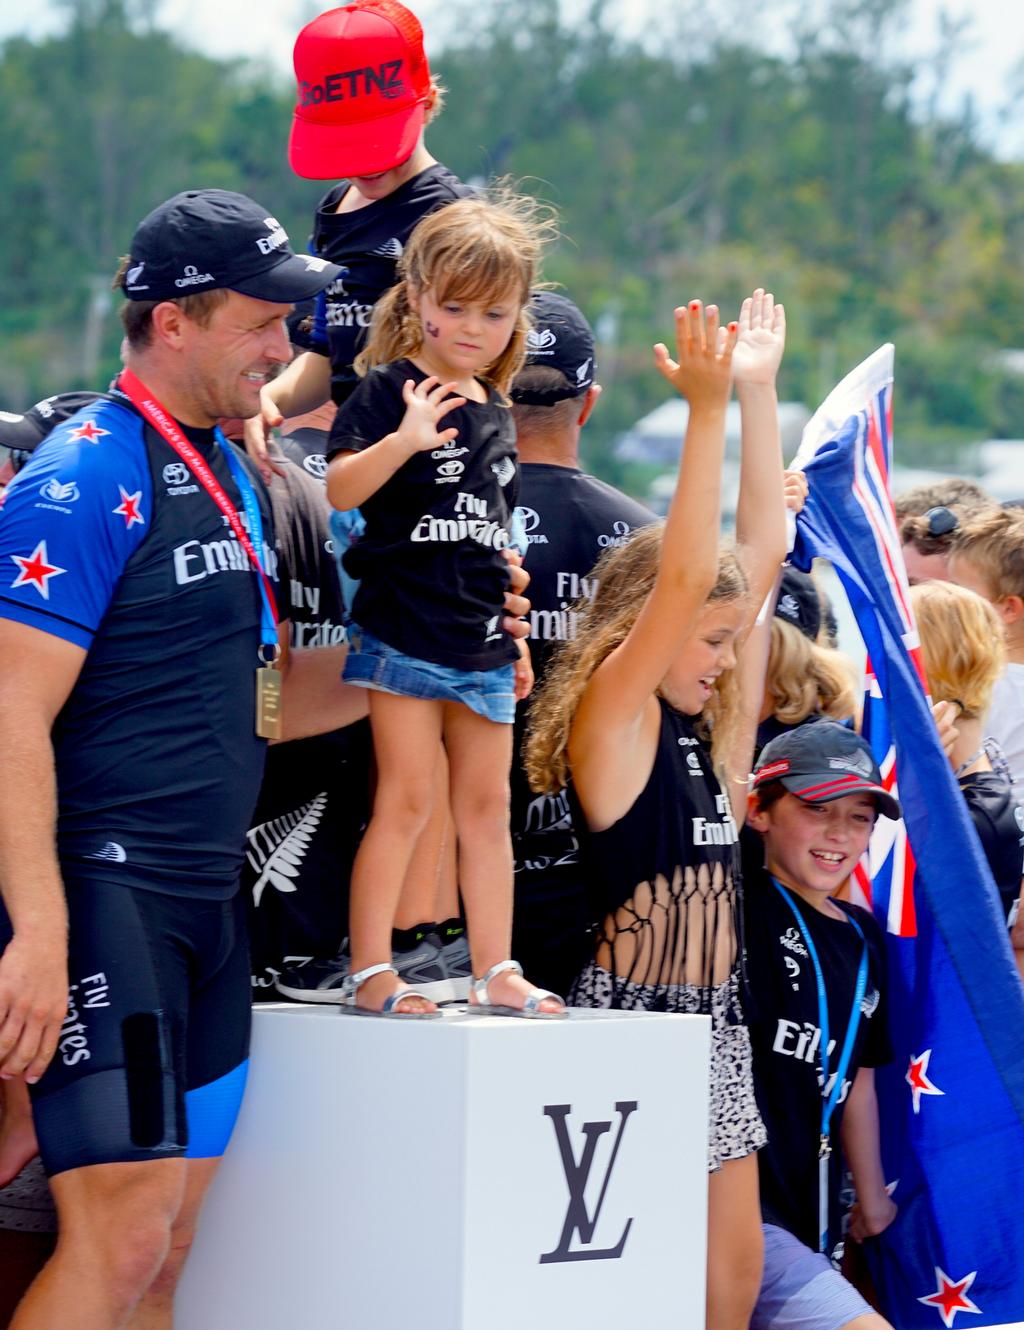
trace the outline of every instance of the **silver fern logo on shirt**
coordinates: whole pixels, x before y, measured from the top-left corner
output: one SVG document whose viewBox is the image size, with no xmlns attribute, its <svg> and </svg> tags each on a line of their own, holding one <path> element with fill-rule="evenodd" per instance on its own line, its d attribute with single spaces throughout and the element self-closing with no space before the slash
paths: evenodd
<svg viewBox="0 0 1024 1330">
<path fill-rule="evenodd" d="M 491 464 L 491 469 L 501 487 L 505 487 L 515 478 L 516 470 L 514 461 L 510 458 L 504 457 Z"/>
<path fill-rule="evenodd" d="M 252 828 L 247 833 L 248 844 L 247 859 L 257 876 L 252 889 L 254 906 L 258 907 L 268 885 L 284 895 L 297 891 L 296 881 L 326 807 L 328 796 L 324 791 L 308 803 L 290 813 Z"/>
</svg>

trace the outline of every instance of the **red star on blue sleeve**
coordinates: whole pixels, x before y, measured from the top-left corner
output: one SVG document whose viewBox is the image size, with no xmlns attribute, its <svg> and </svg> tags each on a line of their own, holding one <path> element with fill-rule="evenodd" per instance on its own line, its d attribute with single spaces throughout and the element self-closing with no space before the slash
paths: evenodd
<svg viewBox="0 0 1024 1330">
<path fill-rule="evenodd" d="M 29 556 L 13 555 L 9 556 L 20 570 L 11 584 L 12 589 L 25 585 L 32 585 L 44 599 L 49 600 L 49 582 L 51 578 L 67 572 L 67 570 L 49 562 L 45 540 L 40 540 Z"/>
<path fill-rule="evenodd" d="M 68 441 L 72 442 L 83 439 L 89 442 L 96 442 L 100 437 L 110 434 L 109 430 L 101 428 L 93 420 L 88 420 L 80 425 L 72 427 L 68 432 L 67 437 Z"/>
<path fill-rule="evenodd" d="M 140 510 L 140 506 L 142 495 L 140 489 L 130 495 L 120 483 L 118 487 L 121 499 L 121 503 L 112 510 L 113 514 L 125 517 L 126 528 L 130 528 L 136 524 L 143 525 L 145 520 Z"/>
</svg>

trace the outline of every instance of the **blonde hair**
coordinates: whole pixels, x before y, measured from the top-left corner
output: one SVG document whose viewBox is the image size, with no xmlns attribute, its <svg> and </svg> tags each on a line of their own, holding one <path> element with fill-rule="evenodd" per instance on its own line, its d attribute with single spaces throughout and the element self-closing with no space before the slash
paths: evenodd
<svg viewBox="0 0 1024 1330">
<path fill-rule="evenodd" d="M 840 652 L 810 639 L 794 625 L 776 616 L 772 619 L 770 651 L 766 677 L 766 699 L 771 705 L 771 714 L 786 724 L 798 724 L 815 712 L 836 720 L 845 720 L 856 712 L 856 683 L 853 664 Z"/>
<path fill-rule="evenodd" d="M 531 707 L 526 752 L 526 773 L 532 789 L 539 793 L 554 793 L 565 785 L 569 776 L 567 746 L 575 714 L 590 678 L 602 661 L 625 640 L 655 582 L 659 568 L 664 523 L 660 521 L 635 532 L 624 545 L 607 549 L 591 573 L 598 587 L 592 603 L 583 596 L 572 609 L 581 616 L 576 637 L 560 644 Z M 734 670 L 724 671 L 701 715 L 704 732 L 711 737 L 713 756 L 717 761 L 728 740 L 737 711 L 738 685 Z M 723 546 L 720 551 L 718 575 L 707 604 L 745 599 L 748 593 L 748 581 L 733 547 Z"/>
<path fill-rule="evenodd" d="M 910 594 L 920 638 L 922 657 L 933 701 L 957 701 L 966 719 L 982 718 L 988 710 L 994 686 L 1004 668 L 1006 651 L 1000 619 L 990 603 L 976 593 L 950 582 L 928 581 L 911 587 Z"/>
<path fill-rule="evenodd" d="M 481 371 L 481 377 L 505 395 L 526 358 L 526 336 L 530 326 L 525 306 L 537 282 L 541 249 L 554 232 L 553 213 L 528 196 L 516 194 L 501 184 L 489 196 L 460 199 L 424 218 L 414 230 L 398 265 L 399 280 L 376 302 L 366 345 L 355 361 L 356 372 L 364 376 L 370 368 L 417 354 L 423 342 L 423 325 L 410 300 L 410 288 L 420 295 L 429 291 L 435 301 L 492 301 L 508 297 L 520 306 L 511 339 L 497 359 Z"/>
<path fill-rule="evenodd" d="M 963 523 L 956 535 L 951 552 L 953 557 L 966 559 L 983 576 L 995 601 L 1009 596 L 1024 597 L 1024 510 L 999 507 L 975 516 Z"/>
</svg>

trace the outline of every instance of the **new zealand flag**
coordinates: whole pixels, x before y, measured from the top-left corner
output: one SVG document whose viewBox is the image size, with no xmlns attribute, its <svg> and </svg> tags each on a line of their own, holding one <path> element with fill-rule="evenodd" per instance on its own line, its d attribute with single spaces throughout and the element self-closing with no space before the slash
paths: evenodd
<svg viewBox="0 0 1024 1330">
<path fill-rule="evenodd" d="M 859 885 L 887 933 L 894 1064 L 878 1073 L 884 1167 L 900 1211 L 892 1227 L 866 1247 L 885 1313 L 899 1330 L 926 1330 L 1024 1321 L 1024 989 L 1017 975 L 994 883 L 930 713 L 891 500 L 893 347 L 885 345 L 835 388 L 808 426 L 796 463 L 806 471 L 810 496 L 798 520 L 794 563 L 807 569 L 815 556 L 832 562 L 849 599 L 870 659 L 865 726 L 886 781 L 902 799 L 904 825 L 880 818 Z"/>
</svg>

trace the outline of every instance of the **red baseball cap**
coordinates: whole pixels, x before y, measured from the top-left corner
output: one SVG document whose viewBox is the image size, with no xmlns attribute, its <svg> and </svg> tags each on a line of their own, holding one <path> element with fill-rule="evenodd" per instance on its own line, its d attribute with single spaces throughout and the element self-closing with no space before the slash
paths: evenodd
<svg viewBox="0 0 1024 1330">
<path fill-rule="evenodd" d="M 422 128 L 432 79 L 423 47 L 423 32 L 417 17 L 396 0 L 359 0 L 352 4 L 323 13 L 303 28 L 295 43 L 293 58 L 298 87 L 289 145 L 289 162 L 299 176 L 316 179 L 374 175 L 391 169 L 412 155 Z"/>
</svg>

